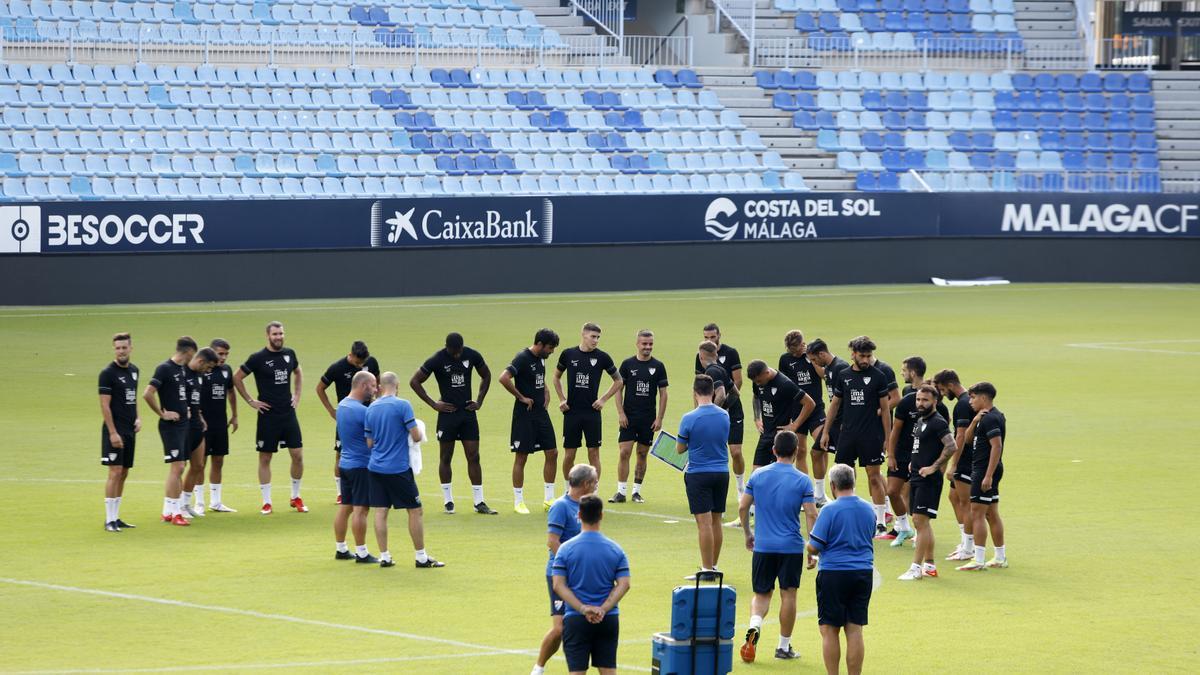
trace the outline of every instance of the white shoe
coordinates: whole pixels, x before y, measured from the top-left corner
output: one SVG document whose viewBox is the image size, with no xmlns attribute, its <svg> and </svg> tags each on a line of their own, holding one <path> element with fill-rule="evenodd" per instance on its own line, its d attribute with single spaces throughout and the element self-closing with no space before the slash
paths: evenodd
<svg viewBox="0 0 1200 675">
<path fill-rule="evenodd" d="M 724 527 L 740 529 L 741 527 L 741 523 L 740 518 L 736 518 L 724 524 Z"/>
<path fill-rule="evenodd" d="M 966 551 L 961 547 L 954 549 L 956 550 L 949 555 L 944 559 L 951 561 L 965 561 L 972 560 L 974 557 L 973 551 Z"/>
<path fill-rule="evenodd" d="M 221 503 L 215 503 L 209 509 L 214 512 L 237 513 L 237 510 Z"/>
<path fill-rule="evenodd" d="M 180 514 L 184 518 L 190 520 L 194 518 L 195 514 L 190 506 L 180 506 Z"/>
<path fill-rule="evenodd" d="M 202 504 L 197 504 L 192 508 L 197 516 L 202 517 L 205 515 L 205 506 Z"/>
<path fill-rule="evenodd" d="M 921 580 L 923 576 L 921 569 L 914 569 L 910 567 L 906 572 L 898 577 L 898 580 L 903 581 L 914 581 Z"/>
</svg>

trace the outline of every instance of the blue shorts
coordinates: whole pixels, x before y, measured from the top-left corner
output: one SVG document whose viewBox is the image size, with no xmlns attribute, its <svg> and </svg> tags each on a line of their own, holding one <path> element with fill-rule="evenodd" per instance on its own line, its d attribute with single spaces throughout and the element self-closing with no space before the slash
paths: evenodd
<svg viewBox="0 0 1200 675">
<path fill-rule="evenodd" d="M 422 506 L 412 470 L 410 469 L 402 473 L 396 474 L 386 474 L 369 471 L 370 493 L 369 505 L 374 508 L 416 509 Z"/>
</svg>

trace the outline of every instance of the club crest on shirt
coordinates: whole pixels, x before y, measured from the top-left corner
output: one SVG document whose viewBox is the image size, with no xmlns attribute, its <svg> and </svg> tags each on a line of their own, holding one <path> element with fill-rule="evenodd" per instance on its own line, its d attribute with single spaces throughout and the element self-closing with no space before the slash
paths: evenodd
<svg viewBox="0 0 1200 675">
<path fill-rule="evenodd" d="M 471 361 L 463 359 L 465 360 L 461 361 L 463 367 L 465 368 L 469 368 L 470 366 L 470 362 Z"/>
<path fill-rule="evenodd" d="M 136 372 L 132 372 L 131 375 L 132 379 L 136 382 L 138 378 L 138 373 Z"/>
<path fill-rule="evenodd" d="M 657 369 L 653 367 L 652 367 L 648 369 L 648 370 L 651 375 L 653 375 L 655 374 Z"/>
<path fill-rule="evenodd" d="M 776 387 L 772 387 L 771 390 L 771 394 L 774 395 L 777 393 L 777 389 Z"/>
<path fill-rule="evenodd" d="M 864 377 L 863 380 L 864 384 L 865 384 L 869 385 L 872 378 L 868 377 Z"/>
<path fill-rule="evenodd" d="M 223 370 L 222 375 L 226 380 L 229 379 L 229 372 L 224 371 Z M 135 378 L 136 380 L 136 375 Z"/>
<path fill-rule="evenodd" d="M 286 363 L 290 363 L 290 355 L 284 355 L 283 358 L 285 362 Z"/>
<path fill-rule="evenodd" d="M 589 361 L 590 365 L 594 367 L 595 366 L 597 365 L 598 361 L 598 359 L 594 358 L 590 358 Z"/>
<path fill-rule="evenodd" d="M 719 355 L 718 360 L 720 363 L 724 363 L 726 361 L 726 357 L 724 356 L 720 356 Z"/>
</svg>

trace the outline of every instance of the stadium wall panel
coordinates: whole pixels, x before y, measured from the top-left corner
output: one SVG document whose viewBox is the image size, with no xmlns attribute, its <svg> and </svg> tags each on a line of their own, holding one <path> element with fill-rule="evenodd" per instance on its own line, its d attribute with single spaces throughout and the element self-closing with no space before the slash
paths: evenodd
<svg viewBox="0 0 1200 675">
<path fill-rule="evenodd" d="M 1200 239 L 1100 238 L 929 238 L 761 241 L 715 245 L 711 242 L 653 245 L 459 247 L 436 249 L 382 248 L 352 251 L 293 251 L 225 253 L 95 254 L 68 256 L 0 256 L 0 305 L 86 304 L 310 298 L 357 298 L 489 293 L 527 293 L 926 282 L 931 275 L 963 279 L 997 274 L 1017 282 L 1151 282 L 1200 283 Z"/>
</svg>

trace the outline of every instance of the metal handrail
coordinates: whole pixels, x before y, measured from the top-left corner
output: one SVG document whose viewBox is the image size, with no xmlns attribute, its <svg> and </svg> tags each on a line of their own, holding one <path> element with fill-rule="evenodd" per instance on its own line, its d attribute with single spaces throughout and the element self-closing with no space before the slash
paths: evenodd
<svg viewBox="0 0 1200 675">
<path fill-rule="evenodd" d="M 653 51 L 642 65 L 646 65 L 658 55 L 662 48 L 666 45 L 669 38 L 673 37 L 675 33 L 681 25 L 685 25 L 685 38 L 689 38 L 687 26 L 687 16 L 682 16 L 666 35 L 661 36 Z M 691 65 L 690 60 L 690 47 L 689 50 L 689 65 Z"/>
</svg>

